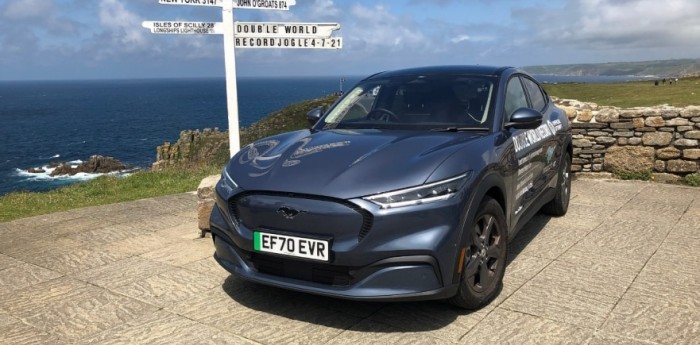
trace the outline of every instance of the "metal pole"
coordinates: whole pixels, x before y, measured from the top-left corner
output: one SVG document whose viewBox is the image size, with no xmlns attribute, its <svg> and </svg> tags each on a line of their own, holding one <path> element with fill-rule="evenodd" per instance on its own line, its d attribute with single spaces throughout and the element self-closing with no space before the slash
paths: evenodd
<svg viewBox="0 0 700 345">
<path fill-rule="evenodd" d="M 224 0 L 223 5 L 222 12 L 224 32 L 223 34 L 224 46 L 225 73 L 227 100 L 230 156 L 232 157 L 240 148 L 239 117 L 238 106 L 237 83 L 236 70 L 234 26 L 233 6 L 234 0 Z"/>
</svg>

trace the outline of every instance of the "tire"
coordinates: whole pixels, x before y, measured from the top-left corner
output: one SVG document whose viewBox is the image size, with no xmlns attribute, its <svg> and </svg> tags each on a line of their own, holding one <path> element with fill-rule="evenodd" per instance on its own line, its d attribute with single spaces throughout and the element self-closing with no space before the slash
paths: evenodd
<svg viewBox="0 0 700 345">
<path fill-rule="evenodd" d="M 473 221 L 465 225 L 464 231 L 469 237 L 466 247 L 457 294 L 448 300 L 449 302 L 459 307 L 467 309 L 477 309 L 483 307 L 496 297 L 502 288 L 507 256 L 507 231 L 504 213 L 499 203 L 490 197 L 486 197 L 481 203 Z"/>
<path fill-rule="evenodd" d="M 555 196 L 550 202 L 543 207 L 543 212 L 549 215 L 557 217 L 565 215 L 567 213 L 570 199 L 571 183 L 571 159 L 569 153 L 565 152 L 561 161 Z"/>
</svg>

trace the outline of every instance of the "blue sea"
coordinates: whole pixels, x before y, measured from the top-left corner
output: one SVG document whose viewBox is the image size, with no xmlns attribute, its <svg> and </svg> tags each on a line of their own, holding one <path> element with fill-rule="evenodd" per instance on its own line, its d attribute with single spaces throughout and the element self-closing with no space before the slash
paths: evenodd
<svg viewBox="0 0 700 345">
<path fill-rule="evenodd" d="M 156 147 L 166 141 L 176 141 L 181 130 L 212 128 L 228 129 L 224 78 L 216 79 L 162 79 L 128 80 L 52 81 L 0 81 L 0 195 L 17 190 L 42 191 L 96 177 L 86 174 L 69 177 L 51 177 L 47 174 L 28 174 L 26 168 L 45 167 L 51 162 L 69 162 L 77 164 L 95 154 L 115 157 L 128 165 L 141 168 L 149 168 L 156 158 Z M 246 127 L 268 114 L 294 102 L 324 96 L 340 90 L 340 77 L 315 77 L 311 78 L 238 78 L 240 126 Z M 631 79 L 622 77 L 571 77 L 541 76 L 540 81 L 557 82 L 610 82 Z M 344 86 L 346 90 L 359 81 L 361 77 L 345 77 Z"/>
</svg>

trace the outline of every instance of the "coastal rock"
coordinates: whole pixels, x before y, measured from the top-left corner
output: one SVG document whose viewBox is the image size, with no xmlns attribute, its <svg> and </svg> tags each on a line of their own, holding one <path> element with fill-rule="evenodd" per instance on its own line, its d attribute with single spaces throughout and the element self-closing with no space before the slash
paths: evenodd
<svg viewBox="0 0 700 345">
<path fill-rule="evenodd" d="M 225 162 L 229 158 L 228 143 L 228 132 L 222 132 L 217 128 L 212 129 L 182 131 L 179 138 L 176 143 L 167 142 L 157 147 L 156 162 L 153 163 L 152 170 L 157 171 L 173 166 L 198 166 L 210 164 L 217 162 Z"/>
<path fill-rule="evenodd" d="M 67 163 L 62 163 L 55 168 L 51 173 L 51 176 L 67 175 L 71 176 L 80 173 L 88 173 L 92 174 L 101 173 L 108 173 L 132 169 L 132 167 L 127 166 L 118 160 L 112 157 L 97 155 L 93 155 L 86 161 L 76 166 L 75 167 Z"/>
<path fill-rule="evenodd" d="M 39 173 L 43 173 L 47 172 L 43 169 L 41 168 L 37 168 L 34 167 L 27 169 L 27 172 L 29 173 L 33 173 L 35 174 Z"/>
</svg>

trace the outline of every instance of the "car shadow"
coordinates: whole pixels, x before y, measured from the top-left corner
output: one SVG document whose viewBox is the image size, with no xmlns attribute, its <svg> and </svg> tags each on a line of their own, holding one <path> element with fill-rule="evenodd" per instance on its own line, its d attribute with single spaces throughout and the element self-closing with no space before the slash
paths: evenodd
<svg viewBox="0 0 700 345">
<path fill-rule="evenodd" d="M 354 331 L 367 332 L 425 332 L 441 329 L 452 324 L 456 319 L 480 312 L 461 309 L 442 301 L 400 302 L 363 302 L 346 300 L 304 293 L 252 283 L 230 275 L 221 286 L 227 295 L 239 304 L 253 310 L 289 319 L 341 329 L 348 329 L 348 323 L 343 321 L 349 318 L 368 319 L 386 324 L 391 327 L 377 327 L 371 322 L 358 322 L 351 326 Z M 509 257 L 506 264 L 510 264 L 547 224 L 552 217 L 537 215 L 521 229 L 509 246 Z"/>
<path fill-rule="evenodd" d="M 509 265 L 528 245 L 544 228 L 553 217 L 540 213 L 539 213 L 526 223 L 509 243 L 507 265 Z"/>
<path fill-rule="evenodd" d="M 442 301 L 402 302 L 368 302 L 352 301 L 298 292 L 252 283 L 230 275 L 225 281 L 222 288 L 234 301 L 247 308 L 257 311 L 274 315 L 288 319 L 340 329 L 348 329 L 347 319 L 369 319 L 370 322 L 352 322 L 351 328 L 355 331 L 364 332 L 399 333 L 408 331 L 417 332 L 425 332 L 441 329 L 453 323 L 456 319 L 479 311 L 470 311 L 458 308 Z M 389 327 L 377 327 L 374 321 L 382 323 Z"/>
</svg>

